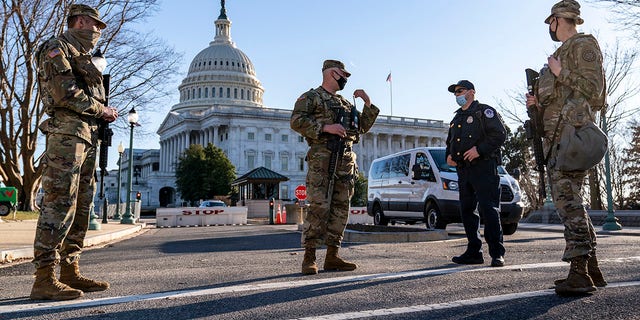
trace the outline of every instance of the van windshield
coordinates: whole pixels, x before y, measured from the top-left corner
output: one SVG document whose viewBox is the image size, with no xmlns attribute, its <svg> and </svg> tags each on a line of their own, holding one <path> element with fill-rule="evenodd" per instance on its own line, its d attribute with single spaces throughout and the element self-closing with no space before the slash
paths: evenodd
<svg viewBox="0 0 640 320">
<path fill-rule="evenodd" d="M 444 172 L 456 172 L 456 168 L 454 167 L 449 166 L 446 162 L 446 160 L 445 156 L 446 150 L 444 149 L 437 149 L 433 150 L 429 150 L 430 153 L 439 171 Z"/>
</svg>

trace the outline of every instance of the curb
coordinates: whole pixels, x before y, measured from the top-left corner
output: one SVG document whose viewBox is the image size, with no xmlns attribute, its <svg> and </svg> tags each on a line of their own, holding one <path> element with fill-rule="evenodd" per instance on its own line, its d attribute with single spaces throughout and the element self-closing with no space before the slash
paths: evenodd
<svg viewBox="0 0 640 320">
<path fill-rule="evenodd" d="M 343 242 L 362 243 L 370 243 L 415 242 L 438 241 L 448 239 L 448 233 L 444 230 L 436 230 L 421 232 L 366 232 L 349 230 L 345 230 Z"/>
<path fill-rule="evenodd" d="M 136 225 L 133 227 L 118 231 L 99 235 L 93 235 L 84 239 L 84 247 L 86 248 L 109 242 L 113 241 L 138 232 L 142 230 L 146 225 L 146 223 L 142 223 Z M 0 264 L 9 263 L 19 259 L 29 259 L 34 257 L 34 251 L 33 246 L 20 248 L 4 250 L 0 250 Z"/>
</svg>

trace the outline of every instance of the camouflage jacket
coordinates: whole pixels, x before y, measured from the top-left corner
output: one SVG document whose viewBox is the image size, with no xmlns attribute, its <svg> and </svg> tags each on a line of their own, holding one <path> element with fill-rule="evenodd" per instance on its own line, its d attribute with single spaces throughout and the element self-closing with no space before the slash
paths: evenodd
<svg viewBox="0 0 640 320">
<path fill-rule="evenodd" d="M 69 34 L 65 33 L 58 37 L 50 39 L 41 46 L 37 55 L 38 61 L 38 74 L 39 86 L 45 111 L 50 117 L 39 126 L 44 133 L 56 133 L 76 136 L 83 139 L 92 144 L 97 143 L 97 121 L 103 114 L 104 91 L 101 73 L 95 67 L 91 61 L 91 54 L 81 54 L 74 45 L 75 40 Z"/>
<path fill-rule="evenodd" d="M 541 76 L 541 81 L 536 93 L 539 102 L 544 109 L 543 117 L 545 136 L 548 138 L 552 137 L 556 128 L 561 113 L 564 121 L 577 127 L 583 125 L 586 121 L 594 119 L 594 112 L 598 111 L 604 107 L 606 99 L 605 80 L 603 66 L 603 57 L 597 41 L 592 35 L 578 33 L 563 43 L 553 55 L 561 61 L 562 70 L 557 78 L 549 71 L 545 71 Z"/>
<path fill-rule="evenodd" d="M 304 136 L 309 145 L 320 144 L 325 144 L 331 135 L 326 133 L 322 133 L 323 126 L 336 123 L 336 114 L 342 109 L 345 116 L 342 120 L 342 124 L 347 130 L 347 136 L 345 140 L 348 144 L 357 143 L 359 139 L 359 135 L 368 132 L 373 125 L 379 113 L 379 109 L 372 104 L 368 107 L 364 107 L 362 112 L 357 112 L 359 120 L 359 124 L 357 129 L 353 128 L 349 125 L 353 120 L 349 118 L 352 105 L 349 101 L 340 95 L 332 95 L 320 86 L 316 89 L 312 89 L 301 95 L 297 100 L 294 107 L 290 121 L 290 125 L 292 129 Z"/>
</svg>

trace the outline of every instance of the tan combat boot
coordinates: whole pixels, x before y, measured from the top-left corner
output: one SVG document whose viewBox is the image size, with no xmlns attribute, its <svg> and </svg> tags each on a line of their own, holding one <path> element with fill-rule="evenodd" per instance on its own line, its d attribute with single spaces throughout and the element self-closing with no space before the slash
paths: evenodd
<svg viewBox="0 0 640 320">
<path fill-rule="evenodd" d="M 109 288 L 109 284 L 108 282 L 92 280 L 85 277 L 80 274 L 79 269 L 79 263 L 76 259 L 76 261 L 70 264 L 63 262 L 61 263 L 60 278 L 60 282 L 61 282 L 73 288 L 81 290 L 85 292 L 103 291 Z"/>
<path fill-rule="evenodd" d="M 591 278 L 587 272 L 587 265 L 588 255 L 585 255 L 572 258 L 570 268 L 569 274 L 566 280 L 558 284 L 555 288 L 555 292 L 559 295 L 566 295 L 583 294 L 597 290 Z"/>
<path fill-rule="evenodd" d="M 593 282 L 596 287 L 604 287 L 608 284 L 604 278 L 602 273 L 598 265 L 597 257 L 594 252 L 587 261 L 587 271 Z M 567 280 L 565 279 L 559 279 L 554 281 L 554 283 L 556 286 Z"/>
<path fill-rule="evenodd" d="M 316 248 L 307 247 L 309 248 L 305 248 L 305 252 L 304 257 L 302 264 L 302 274 L 307 275 L 314 275 L 318 273 L 318 267 L 316 263 Z"/>
<path fill-rule="evenodd" d="M 349 262 L 343 260 L 338 254 L 339 247 L 332 246 L 328 246 L 326 256 L 324 263 L 324 270 L 351 271 L 357 269 L 357 264 Z"/>
<path fill-rule="evenodd" d="M 30 299 L 35 300 L 72 300 L 83 296 L 83 291 L 75 289 L 68 286 L 63 283 L 59 282 L 55 276 L 55 265 L 49 265 L 38 268 L 35 273 L 36 277 L 30 296 Z"/>
</svg>

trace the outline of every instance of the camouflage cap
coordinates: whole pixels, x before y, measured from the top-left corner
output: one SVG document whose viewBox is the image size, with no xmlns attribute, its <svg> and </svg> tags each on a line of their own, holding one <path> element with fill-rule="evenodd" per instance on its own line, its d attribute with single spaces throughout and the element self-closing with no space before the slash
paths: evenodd
<svg viewBox="0 0 640 320">
<path fill-rule="evenodd" d="M 326 69 L 335 67 L 338 68 L 345 73 L 347 77 L 348 77 L 352 74 L 347 71 L 346 72 L 345 66 L 341 61 L 335 60 L 325 60 L 323 64 L 322 71 L 326 70 Z"/>
<path fill-rule="evenodd" d="M 545 19 L 545 24 L 550 24 L 551 18 L 556 17 L 560 17 L 564 18 L 573 19 L 577 25 L 583 24 L 584 20 L 580 16 L 580 5 L 577 1 L 573 0 L 562 0 L 554 5 L 551 10 L 551 13 L 549 17 Z"/>
<path fill-rule="evenodd" d="M 68 17 L 79 16 L 87 16 L 93 19 L 97 22 L 100 29 L 105 29 L 107 24 L 100 19 L 99 12 L 95 9 L 87 5 L 81 4 L 71 4 Z"/>
</svg>

